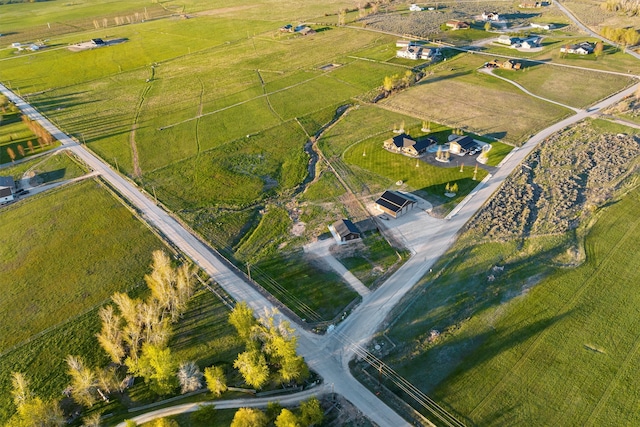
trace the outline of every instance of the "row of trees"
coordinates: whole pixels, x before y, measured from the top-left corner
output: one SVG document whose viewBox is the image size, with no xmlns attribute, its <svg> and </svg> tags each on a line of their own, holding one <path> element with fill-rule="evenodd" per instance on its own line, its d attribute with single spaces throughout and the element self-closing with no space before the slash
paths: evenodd
<svg viewBox="0 0 640 427">
<path fill-rule="evenodd" d="M 397 91 L 408 87 L 416 81 L 416 76 L 411 70 L 407 70 L 402 77 L 398 74 L 390 76 L 385 76 L 383 80 L 383 89 L 387 92 Z"/>
<path fill-rule="evenodd" d="M 602 36 L 615 42 L 628 46 L 634 46 L 640 43 L 640 33 L 632 27 L 628 28 L 620 28 L 604 27 L 601 32 Z M 597 42 L 600 44 L 602 42 Z"/>
<path fill-rule="evenodd" d="M 54 140 L 53 136 L 38 122 L 30 119 L 28 116 L 22 114 L 21 118 L 30 131 L 37 137 L 40 143 L 46 145 L 50 145 Z"/>
<path fill-rule="evenodd" d="M 632 16 L 638 15 L 640 12 L 640 0 L 607 0 L 600 5 L 604 10 L 617 12 L 620 11 L 624 12 Z"/>
<path fill-rule="evenodd" d="M 284 408 L 276 402 L 269 404 L 265 412 L 254 408 L 241 408 L 237 411 L 231 424 L 231 427 L 244 427 L 248 426 L 255 427 L 264 427 L 271 423 L 277 427 L 306 427 L 319 425 L 323 421 L 324 415 L 319 400 L 315 397 L 301 403 L 300 408 L 296 411 Z"/>
<path fill-rule="evenodd" d="M 234 308 L 229 317 L 229 321 L 245 344 L 245 351 L 239 354 L 233 365 L 238 369 L 247 384 L 257 389 L 261 389 L 269 381 L 273 371 L 275 381 L 279 384 L 304 381 L 309 375 L 309 370 L 303 358 L 297 355 L 297 339 L 288 321 L 276 321 L 275 317 L 278 312 L 268 312 L 258 320 L 254 317 L 254 312 L 242 301 Z"/>
</svg>

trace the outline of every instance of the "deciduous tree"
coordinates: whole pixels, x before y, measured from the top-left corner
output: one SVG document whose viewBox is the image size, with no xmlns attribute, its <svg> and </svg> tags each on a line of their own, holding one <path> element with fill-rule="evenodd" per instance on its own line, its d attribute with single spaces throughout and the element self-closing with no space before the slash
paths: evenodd
<svg viewBox="0 0 640 427">
<path fill-rule="evenodd" d="M 259 410 L 251 408 L 240 408 L 235 414 L 230 427 L 262 427 L 266 426 L 267 422 L 267 418 L 265 414 Z"/>
<path fill-rule="evenodd" d="M 207 386 L 208 390 L 218 397 L 227 390 L 226 378 L 222 367 L 216 366 L 211 366 L 204 369 L 204 377 L 206 381 Z"/>
<path fill-rule="evenodd" d="M 257 323 L 252 309 L 243 301 L 235 305 L 229 316 L 229 322 L 236 330 L 238 334 L 248 347 L 250 347 L 253 340 L 252 334 L 253 328 Z"/>
<path fill-rule="evenodd" d="M 176 375 L 177 365 L 172 356 L 169 348 L 162 348 L 152 344 L 146 343 L 142 347 L 142 352 L 137 361 L 127 357 L 126 363 L 132 373 L 143 378 L 153 392 L 159 395 L 167 395 L 174 391 L 178 385 L 178 381 Z"/>
<path fill-rule="evenodd" d="M 275 427 L 301 427 L 297 416 L 293 412 L 288 409 L 284 408 L 280 413 L 276 419 L 274 423 Z"/>
<path fill-rule="evenodd" d="M 66 359 L 69 368 L 68 373 L 71 378 L 71 396 L 78 404 L 89 407 L 90 407 L 98 401 L 97 380 L 95 372 L 84 364 L 82 358 L 76 356 L 68 355 Z"/>
<path fill-rule="evenodd" d="M 250 350 L 239 354 L 234 364 L 234 368 L 238 369 L 247 384 L 259 390 L 267 381 L 269 377 L 269 369 L 264 354 L 258 350 Z"/>
<path fill-rule="evenodd" d="M 323 420 L 324 416 L 324 412 L 321 407 L 318 399 L 314 397 L 306 401 L 302 402 L 300 406 L 301 414 L 300 419 L 302 425 L 306 427 L 311 426 L 316 426 L 321 424 Z"/>
<path fill-rule="evenodd" d="M 180 363 L 177 376 L 181 387 L 181 393 L 183 394 L 194 391 L 199 390 L 202 386 L 203 375 L 196 364 L 192 361 Z"/>
</svg>

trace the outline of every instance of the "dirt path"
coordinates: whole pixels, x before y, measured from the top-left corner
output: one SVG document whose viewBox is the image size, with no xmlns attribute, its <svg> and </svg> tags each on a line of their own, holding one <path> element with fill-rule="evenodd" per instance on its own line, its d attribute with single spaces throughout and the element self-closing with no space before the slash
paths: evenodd
<svg viewBox="0 0 640 427">
<path fill-rule="evenodd" d="M 151 87 L 150 85 L 147 85 L 142 91 L 139 102 L 136 108 L 134 119 L 129 136 L 129 141 L 131 150 L 133 169 L 133 175 L 135 179 L 143 175 L 140 167 L 137 146 L 135 138 L 135 134 L 138 127 L 139 116 L 146 96 Z"/>
</svg>

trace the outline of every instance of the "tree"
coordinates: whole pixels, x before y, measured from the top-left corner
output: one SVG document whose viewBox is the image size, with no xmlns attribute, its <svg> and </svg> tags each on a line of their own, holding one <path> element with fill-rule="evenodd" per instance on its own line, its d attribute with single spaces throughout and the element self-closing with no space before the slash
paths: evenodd
<svg viewBox="0 0 640 427">
<path fill-rule="evenodd" d="M 640 33 L 633 28 L 630 28 L 626 29 L 623 36 L 624 42 L 627 46 L 633 46 L 637 45 L 640 41 Z"/>
<path fill-rule="evenodd" d="M 224 372 L 222 368 L 217 366 L 211 366 L 204 369 L 204 377 L 206 381 L 207 386 L 208 390 L 218 397 L 227 390 L 226 378 Z"/>
<path fill-rule="evenodd" d="M 131 420 L 125 420 L 125 423 L 126 427 L 137 427 L 137 423 L 135 421 Z"/>
<path fill-rule="evenodd" d="M 23 157 L 25 156 L 25 152 L 24 147 L 20 144 L 18 144 L 17 147 L 18 151 L 22 158 Z"/>
<path fill-rule="evenodd" d="M 388 92 L 392 91 L 394 87 L 394 81 L 393 77 L 387 76 L 385 76 L 383 80 L 383 89 Z"/>
<path fill-rule="evenodd" d="M 235 305 L 229 316 L 229 322 L 236 330 L 238 334 L 248 347 L 251 345 L 252 339 L 252 332 L 253 328 L 257 323 L 252 309 L 243 301 Z"/>
<path fill-rule="evenodd" d="M 174 269 L 171 266 L 171 259 L 162 251 L 154 251 L 153 256 L 152 273 L 144 277 L 149 289 L 151 290 L 153 298 L 158 302 L 159 307 L 169 314 L 172 321 L 176 321 L 186 308 L 188 301 L 191 297 L 193 292 L 194 286 L 192 279 L 192 272 L 188 266 L 184 263 L 180 268 Z"/>
<path fill-rule="evenodd" d="M 22 373 L 16 372 L 12 372 L 12 389 L 11 393 L 18 412 L 8 421 L 8 427 L 60 427 L 65 425 L 66 422 L 57 400 L 45 402 L 31 392 L 28 381 Z"/>
<path fill-rule="evenodd" d="M 83 422 L 82 427 L 100 427 L 101 423 L 100 425 L 101 418 L 100 414 L 96 412 L 91 415 L 88 416 L 83 418 Z"/>
<path fill-rule="evenodd" d="M 274 423 L 275 427 L 301 427 L 297 417 L 293 412 L 288 409 L 284 408 L 280 413 L 280 414 L 276 419 Z"/>
<path fill-rule="evenodd" d="M 301 413 L 301 423 L 304 427 L 309 426 L 320 425 L 322 422 L 324 417 L 324 413 L 317 398 L 314 397 L 310 399 L 301 403 L 300 407 Z"/>
<path fill-rule="evenodd" d="M 273 423 L 276 419 L 282 410 L 283 409 L 282 405 L 279 402 L 276 401 L 272 402 L 268 402 L 266 410 L 266 414 L 268 421 L 268 423 Z"/>
<path fill-rule="evenodd" d="M 488 32 L 489 31 L 492 29 L 492 26 L 490 22 L 488 20 L 484 25 L 484 30 Z"/>
<path fill-rule="evenodd" d="M 249 385 L 259 390 L 267 381 L 269 377 L 269 369 L 264 354 L 258 350 L 251 350 L 240 353 L 234 363 L 234 367 L 239 370 L 245 381 Z"/>
<path fill-rule="evenodd" d="M 346 20 L 347 10 L 345 9 L 340 9 L 340 10 L 338 14 L 338 25 L 341 26 L 341 25 L 345 25 Z"/>
<path fill-rule="evenodd" d="M 76 356 L 68 355 L 66 359 L 69 368 L 68 373 L 71 377 L 71 397 L 79 404 L 88 407 L 92 406 L 98 401 L 97 381 L 95 373 L 91 369 L 86 366 L 81 358 Z"/>
<path fill-rule="evenodd" d="M 595 46 L 594 49 L 594 56 L 597 58 L 601 56 L 603 52 L 604 46 L 602 42 L 600 41 L 598 41 Z"/>
<path fill-rule="evenodd" d="M 177 421 L 166 418 L 160 418 L 155 420 L 150 423 L 146 424 L 150 427 L 179 427 L 179 425 Z"/>
<path fill-rule="evenodd" d="M 230 427 L 262 427 L 266 426 L 267 422 L 267 418 L 265 414 L 257 409 L 247 408 L 240 408 L 235 414 Z"/>
<path fill-rule="evenodd" d="M 27 145 L 29 149 L 30 153 L 32 153 L 34 152 L 34 148 L 33 141 L 29 140 L 28 142 L 27 140 Z M 1 118 L 0 121 L 1 123 Z"/>
<path fill-rule="evenodd" d="M 12 162 L 14 162 L 16 158 L 16 157 L 15 153 L 11 147 L 7 147 L 7 153 Z"/>
<path fill-rule="evenodd" d="M 125 352 L 122 333 L 121 331 L 122 317 L 114 312 L 113 306 L 110 305 L 100 308 L 99 315 L 102 321 L 102 329 L 96 336 L 100 345 L 109 356 L 114 363 L 121 364 L 125 356 Z"/>
<path fill-rule="evenodd" d="M 192 361 L 188 361 L 190 362 L 185 362 L 180 365 L 177 376 L 181 387 L 181 393 L 183 394 L 194 391 L 199 390 L 202 386 L 203 375 L 200 371 L 197 365 Z"/>
<path fill-rule="evenodd" d="M 166 395 L 171 393 L 178 387 L 178 381 L 176 375 L 177 365 L 172 356 L 169 348 L 163 348 L 146 342 L 142 347 L 142 351 L 138 360 L 127 358 L 126 363 L 132 373 L 143 378 L 153 392 L 159 395 Z"/>
<path fill-rule="evenodd" d="M 274 316 L 278 312 L 274 310 L 272 313 L 267 312 L 264 316 L 260 318 L 260 325 L 255 327 L 255 334 L 260 337 L 264 344 L 264 352 L 269 355 L 272 363 L 279 367 L 279 372 L 282 382 L 298 381 L 306 379 L 309 375 L 309 371 L 303 358 L 297 355 L 297 339 L 292 328 L 286 320 L 276 324 Z"/>
</svg>

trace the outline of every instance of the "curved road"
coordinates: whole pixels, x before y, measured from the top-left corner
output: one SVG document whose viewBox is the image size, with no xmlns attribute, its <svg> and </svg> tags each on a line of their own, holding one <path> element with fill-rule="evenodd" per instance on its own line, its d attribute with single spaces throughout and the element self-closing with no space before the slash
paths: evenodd
<svg viewBox="0 0 640 427">
<path fill-rule="evenodd" d="M 451 219 L 441 221 L 429 230 L 430 237 L 422 247 L 380 287 L 364 297 L 362 303 L 333 331 L 323 336 L 313 335 L 298 326 L 299 353 L 304 356 L 310 367 L 322 376 L 326 385 L 331 385 L 336 393 L 341 394 L 378 425 L 393 427 L 408 426 L 407 422 L 350 375 L 348 363 L 384 322 L 391 310 L 400 300 L 425 274 L 454 241 L 459 231 L 471 217 L 498 188 L 502 182 L 539 143 L 552 134 L 587 117 L 597 114 L 602 109 L 635 92 L 640 86 L 639 83 L 606 99 L 588 110 L 582 111 L 536 134 L 521 148 L 512 152 L 493 176 L 481 183 L 475 193 Z M 1 84 L 0 91 L 21 109 L 23 113 L 36 120 L 64 145 L 120 192 L 122 196 L 138 209 L 145 220 L 160 231 L 215 280 L 237 301 L 246 301 L 257 314 L 273 306 L 269 301 L 217 258 L 212 249 L 195 237 L 170 215 L 160 208 L 131 182 L 119 175 L 100 159 L 79 145 L 23 100 Z"/>
</svg>

